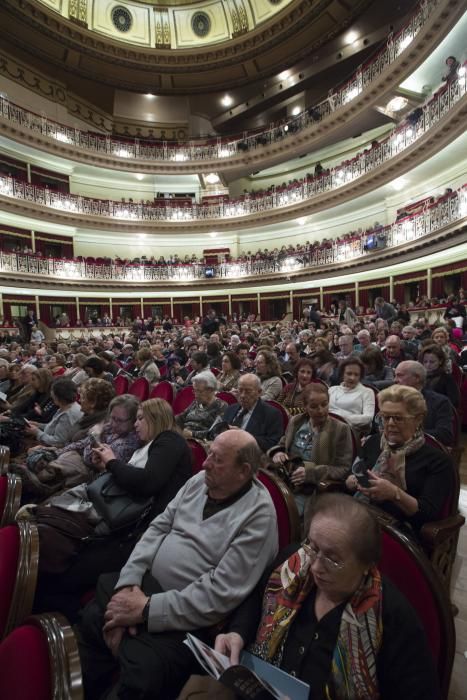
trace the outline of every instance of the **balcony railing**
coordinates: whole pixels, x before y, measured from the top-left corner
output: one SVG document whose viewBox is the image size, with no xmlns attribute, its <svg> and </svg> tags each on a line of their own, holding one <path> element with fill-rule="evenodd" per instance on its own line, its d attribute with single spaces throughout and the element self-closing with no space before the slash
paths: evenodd
<svg viewBox="0 0 467 700">
<path fill-rule="evenodd" d="M 464 64 L 455 79 L 447 83 L 428 100 L 423 107 L 415 124 L 407 120 L 393 129 L 388 137 L 359 153 L 353 159 L 344 162 L 318 176 L 310 177 L 281 188 L 276 188 L 264 194 L 246 195 L 236 200 L 221 201 L 215 204 L 208 203 L 179 205 L 175 200 L 168 200 L 163 205 L 121 202 L 110 200 L 102 200 L 62 193 L 38 186 L 7 176 L 0 176 L 0 195 L 17 199 L 65 212 L 137 222 L 170 222 L 177 223 L 240 218 L 288 207 L 308 201 L 318 195 L 336 190 L 366 175 L 410 147 L 442 119 L 461 99 L 467 91 L 467 72 Z"/>
<path fill-rule="evenodd" d="M 355 99 L 393 63 L 408 47 L 426 23 L 442 0 L 422 0 L 409 21 L 398 33 L 389 35 L 384 46 L 379 48 L 374 55 L 358 68 L 352 76 L 329 93 L 327 98 L 294 118 L 278 124 L 272 124 L 267 128 L 235 136 L 182 142 L 158 141 L 119 138 L 109 135 L 94 133 L 67 126 L 48 118 L 45 113 L 39 115 L 26 110 L 11 102 L 4 96 L 0 98 L 0 116 L 33 132 L 81 150 L 124 160 L 137 160 L 153 162 L 188 161 L 199 162 L 218 159 L 224 160 L 281 140 L 306 128 L 312 124 L 321 121 L 331 113 Z"/>
<path fill-rule="evenodd" d="M 110 263 L 97 264 L 74 260 L 43 258 L 32 255 L 0 252 L 0 272 L 19 274 L 34 274 L 64 280 L 96 281 L 107 282 L 115 281 L 135 283 L 156 282 L 189 282 L 206 278 L 207 269 L 212 270 L 214 278 L 229 280 L 261 275 L 281 274 L 286 275 L 358 259 L 370 259 L 374 252 L 365 250 L 370 235 L 376 238 L 378 244 L 376 249 L 390 248 L 406 244 L 433 233 L 467 216 L 467 184 L 458 190 L 442 197 L 430 205 L 425 204 L 423 212 L 414 214 L 388 226 L 379 228 L 369 233 L 353 234 L 346 240 L 331 241 L 304 247 L 285 257 L 281 256 L 232 262 L 225 262 L 214 266 L 196 263 L 168 265 L 150 264 L 143 265 Z"/>
</svg>

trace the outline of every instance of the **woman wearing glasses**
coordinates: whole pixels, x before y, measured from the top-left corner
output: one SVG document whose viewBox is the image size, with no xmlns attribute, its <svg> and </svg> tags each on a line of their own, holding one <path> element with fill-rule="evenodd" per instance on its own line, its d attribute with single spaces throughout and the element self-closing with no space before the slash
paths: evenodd
<svg viewBox="0 0 467 700">
<path fill-rule="evenodd" d="M 440 691 L 433 660 L 419 622 L 413 610 L 402 595 L 383 577 L 377 567 L 380 554 L 380 530 L 374 517 L 364 505 L 342 494 L 329 494 L 319 498 L 313 508 L 308 537 L 305 544 L 292 546 L 279 554 L 272 571 L 265 574 L 252 595 L 238 608 L 229 624 L 229 632 L 216 637 L 216 650 L 229 656 L 233 664 L 238 663 L 240 651 L 246 646 L 249 651 L 310 685 L 313 700 L 396 698 L 416 700 L 440 700 Z"/>
<path fill-rule="evenodd" d="M 348 477 L 346 484 L 349 489 L 356 492 L 358 497 L 383 509 L 397 519 L 409 522 L 415 529 L 419 529 L 424 523 L 438 519 L 452 487 L 452 466 L 450 458 L 443 452 L 425 443 L 422 425 L 427 411 L 425 400 L 419 391 L 409 386 L 395 385 L 378 393 L 379 409 L 379 420 L 382 427 L 382 435 L 372 435 L 364 445 L 361 456 L 352 467 L 353 475 Z"/>
<path fill-rule="evenodd" d="M 348 425 L 329 416 L 329 396 L 328 387 L 320 383 L 310 383 L 302 391 L 305 412 L 292 418 L 279 445 L 270 449 L 268 455 L 275 466 L 285 468 L 295 491 L 295 498 L 300 515 L 304 512 L 306 494 L 314 490 L 319 481 L 328 478 L 343 481 L 349 473 L 352 460 L 352 449 L 351 430 Z M 302 461 L 297 467 L 297 459 Z"/>
</svg>

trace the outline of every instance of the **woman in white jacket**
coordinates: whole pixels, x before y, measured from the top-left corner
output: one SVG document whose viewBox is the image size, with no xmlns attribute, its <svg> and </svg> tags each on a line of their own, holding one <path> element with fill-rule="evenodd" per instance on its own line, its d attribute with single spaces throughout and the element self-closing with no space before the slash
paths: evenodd
<svg viewBox="0 0 467 700">
<path fill-rule="evenodd" d="M 369 432 L 375 412 L 375 395 L 372 389 L 364 386 L 361 382 L 364 375 L 364 364 L 356 357 L 350 357 L 339 363 L 339 374 L 340 384 L 330 388 L 329 393 L 330 404 L 329 408 L 330 412 L 340 415 L 348 421 L 358 436 Z"/>
</svg>

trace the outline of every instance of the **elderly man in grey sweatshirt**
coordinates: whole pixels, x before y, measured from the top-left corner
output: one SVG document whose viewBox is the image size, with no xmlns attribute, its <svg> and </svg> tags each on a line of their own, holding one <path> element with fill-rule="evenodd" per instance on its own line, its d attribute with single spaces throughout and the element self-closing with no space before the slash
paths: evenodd
<svg viewBox="0 0 467 700">
<path fill-rule="evenodd" d="M 80 629 L 80 649 L 87 700 L 98 699 L 109 685 L 116 669 L 120 671 L 115 697 L 127 700 L 168 700 L 176 695 L 188 677 L 196 668 L 193 655 L 183 643 L 187 630 L 206 638 L 206 629 L 220 622 L 242 602 L 255 586 L 266 566 L 272 562 L 278 550 L 277 524 L 275 510 L 268 492 L 254 477 L 262 457 L 254 437 L 242 430 L 233 428 L 219 435 L 212 443 L 202 471 L 187 482 L 162 514 L 151 523 L 119 575 L 101 575 L 95 599 L 85 609 Z"/>
</svg>

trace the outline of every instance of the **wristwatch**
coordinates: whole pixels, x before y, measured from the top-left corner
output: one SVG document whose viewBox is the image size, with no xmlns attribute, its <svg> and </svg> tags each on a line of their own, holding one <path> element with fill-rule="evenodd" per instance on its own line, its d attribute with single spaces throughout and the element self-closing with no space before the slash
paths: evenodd
<svg viewBox="0 0 467 700">
<path fill-rule="evenodd" d="M 150 607 L 151 597 L 148 597 L 142 611 L 142 619 L 145 630 L 148 631 L 148 623 Z"/>
</svg>

